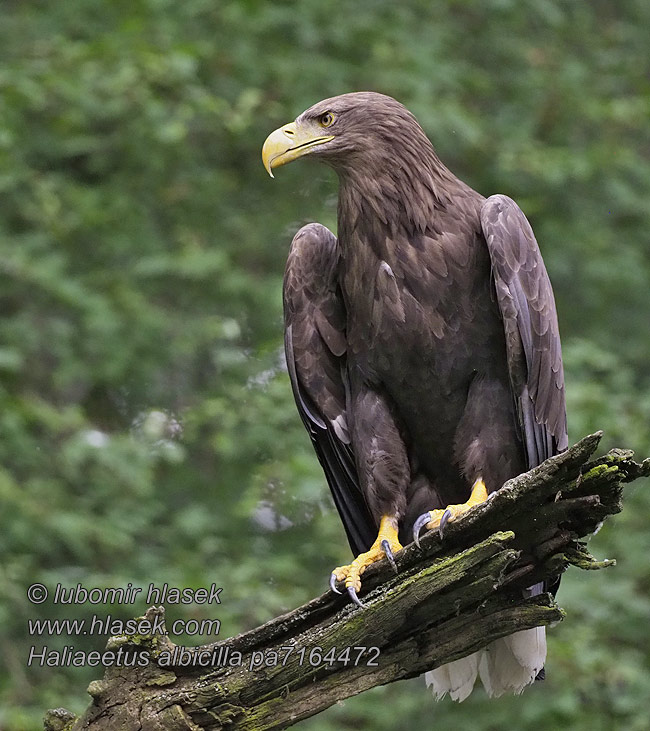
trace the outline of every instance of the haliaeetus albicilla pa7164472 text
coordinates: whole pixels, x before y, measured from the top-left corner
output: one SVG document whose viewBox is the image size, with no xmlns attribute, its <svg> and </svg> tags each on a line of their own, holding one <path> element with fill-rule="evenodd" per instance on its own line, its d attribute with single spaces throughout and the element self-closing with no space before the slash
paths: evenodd
<svg viewBox="0 0 650 731">
<path fill-rule="evenodd" d="M 262 153 L 267 172 L 305 155 L 332 166 L 339 176 L 338 238 L 319 223 L 304 225 L 293 239 L 284 278 L 285 344 L 288 368 L 298 410 L 315 446 L 356 559 L 332 572 L 331 586 L 343 582 L 352 599 L 360 604 L 361 575 L 367 566 L 385 556 L 389 559 L 424 528 L 439 530 L 501 487 L 506 481 L 567 447 L 564 380 L 558 327 L 553 291 L 532 228 L 514 200 L 500 194 L 485 199 L 445 168 L 415 117 L 401 103 L 380 93 L 364 92 L 342 95 L 319 102 L 267 137 Z M 485 649 L 426 673 L 437 697 L 466 698 L 479 675 L 490 695 L 520 691 L 542 671 L 546 655 L 545 628 L 534 628 L 495 641 Z"/>
</svg>

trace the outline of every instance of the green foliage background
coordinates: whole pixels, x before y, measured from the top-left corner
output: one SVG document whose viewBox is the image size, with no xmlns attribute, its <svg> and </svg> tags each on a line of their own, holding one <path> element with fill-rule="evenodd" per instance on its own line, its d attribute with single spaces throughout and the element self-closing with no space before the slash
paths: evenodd
<svg viewBox="0 0 650 731">
<path fill-rule="evenodd" d="M 368 88 L 396 96 L 418 116 L 448 166 L 483 194 L 506 193 L 517 199 L 533 223 L 556 289 L 565 352 L 571 440 L 603 427 L 607 446 L 621 445 L 650 454 L 649 338 L 650 282 L 649 4 L 643 0 L 579 3 L 557 0 L 418 1 L 384 2 L 169 0 L 30 2 L 5 1 L 0 9 L 0 507 L 0 729 L 39 729 L 44 708 L 63 705 L 79 713 L 88 703 L 83 690 L 99 670 L 26 667 L 30 645 L 101 650 L 105 637 L 29 637 L 26 618 L 112 616 L 128 618 L 146 606 L 30 605 L 25 590 L 33 582 L 86 586 L 223 586 L 222 606 L 169 607 L 170 617 L 221 618 L 221 639 L 262 622 L 322 592 L 330 568 L 348 559 L 344 535 L 294 407 L 281 357 L 281 277 L 291 234 L 310 219 L 335 227 L 336 178 L 325 168 L 299 162 L 270 180 L 259 162 L 265 135 L 322 97 Z M 481 690 L 461 705 L 433 702 L 419 680 L 397 684 L 348 700 L 301 725 L 313 731 L 340 729 L 647 729 L 650 722 L 650 533 L 646 530 L 650 500 L 646 483 L 628 489 L 626 510 L 592 541 L 595 554 L 619 559 L 617 568 L 589 576 L 569 571 L 558 596 L 569 618 L 551 632 L 547 679 L 519 697 L 488 702 Z"/>
</svg>

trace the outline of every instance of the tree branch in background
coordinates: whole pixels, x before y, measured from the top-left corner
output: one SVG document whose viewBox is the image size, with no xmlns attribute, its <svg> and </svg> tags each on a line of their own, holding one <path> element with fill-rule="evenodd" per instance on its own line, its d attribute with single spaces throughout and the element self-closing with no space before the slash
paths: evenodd
<svg viewBox="0 0 650 731">
<path fill-rule="evenodd" d="M 110 638 L 106 651 L 122 652 L 130 666 L 108 667 L 103 680 L 95 681 L 87 688 L 94 701 L 79 720 L 61 708 L 47 713 L 46 730 L 198 731 L 283 729 L 323 710 L 338 701 L 380 685 L 411 677 L 473 652 L 505 634 L 561 620 L 564 614 L 549 593 L 523 599 L 522 589 L 563 572 L 571 564 L 587 570 L 613 565 L 613 561 L 595 561 L 580 539 L 591 534 L 603 520 L 621 510 L 623 484 L 650 473 L 650 460 L 636 464 L 631 451 L 615 450 L 588 463 L 600 440 L 600 433 L 586 437 L 570 449 L 510 481 L 488 501 L 448 526 L 443 543 L 435 532 L 423 536 L 420 549 L 411 544 L 396 556 L 399 573 L 395 575 L 386 560 L 369 568 L 364 577 L 364 609 L 357 608 L 346 597 L 328 592 L 285 615 L 227 641 L 195 648 L 177 647 L 162 633 Z M 145 616 L 154 623 L 162 621 L 164 609 L 152 607 Z"/>
</svg>

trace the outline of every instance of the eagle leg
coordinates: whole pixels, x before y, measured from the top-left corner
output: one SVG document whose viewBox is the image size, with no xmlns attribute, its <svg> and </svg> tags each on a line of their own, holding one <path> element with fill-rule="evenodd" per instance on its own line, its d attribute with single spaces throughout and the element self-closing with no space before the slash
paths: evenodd
<svg viewBox="0 0 650 731">
<path fill-rule="evenodd" d="M 345 586 L 350 597 L 358 606 L 364 606 L 357 596 L 357 592 L 361 589 L 361 576 L 367 567 L 385 557 L 389 560 L 394 569 L 397 570 L 393 554 L 403 548 L 398 539 L 397 520 L 393 517 L 386 515 L 381 518 L 377 538 L 367 552 L 359 554 L 351 564 L 335 568 L 332 572 L 330 579 L 330 586 L 335 592 L 340 593 L 336 588 L 336 581 L 345 581 Z"/>
<path fill-rule="evenodd" d="M 442 540 L 445 527 L 448 521 L 454 520 L 463 515 L 473 507 L 487 500 L 488 496 L 487 490 L 483 480 L 480 476 L 474 483 L 469 499 L 465 503 L 461 504 L 449 505 L 445 510 L 435 510 L 424 513 L 415 521 L 413 528 L 413 540 L 419 548 L 419 533 L 425 525 L 428 530 L 438 529 L 440 537 Z"/>
</svg>

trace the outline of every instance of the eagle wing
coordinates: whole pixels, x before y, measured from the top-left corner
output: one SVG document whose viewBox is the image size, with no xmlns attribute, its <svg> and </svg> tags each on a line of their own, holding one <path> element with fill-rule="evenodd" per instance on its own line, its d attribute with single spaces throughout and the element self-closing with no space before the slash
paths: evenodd
<svg viewBox="0 0 650 731">
<path fill-rule="evenodd" d="M 375 538 L 376 528 L 360 488 L 355 461 L 348 432 L 346 408 L 347 385 L 345 362 L 347 346 L 345 328 L 345 307 L 338 284 L 339 247 L 336 237 L 323 225 L 312 223 L 301 228 L 292 242 L 285 272 L 283 292 L 285 331 L 285 350 L 288 370 L 296 405 L 324 471 L 351 547 L 355 555 L 367 550 Z"/>
<path fill-rule="evenodd" d="M 506 337 L 507 358 L 510 378 L 529 469 L 536 466 L 549 457 L 567 448 L 568 442 L 564 379 L 558 323 L 553 291 L 539 248 L 528 220 L 514 201 L 507 196 L 495 195 L 487 199 L 481 208 L 481 224 L 491 258 L 493 279 Z"/>
</svg>

